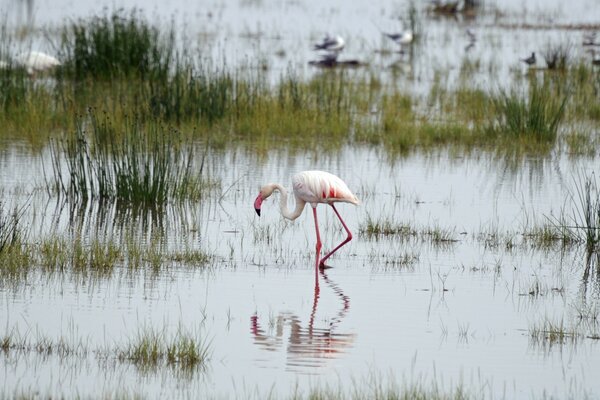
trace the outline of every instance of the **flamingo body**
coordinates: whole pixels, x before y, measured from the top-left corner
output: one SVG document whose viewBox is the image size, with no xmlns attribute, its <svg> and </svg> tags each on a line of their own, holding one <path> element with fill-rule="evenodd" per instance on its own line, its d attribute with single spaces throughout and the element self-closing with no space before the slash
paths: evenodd
<svg viewBox="0 0 600 400">
<path fill-rule="evenodd" d="M 307 202 L 312 205 L 317 239 L 317 246 L 316 266 L 321 268 L 325 267 L 324 261 L 328 258 L 341 247 L 352 239 L 352 234 L 341 217 L 334 204 L 338 202 L 344 202 L 356 205 L 360 204 L 358 198 L 353 194 L 345 183 L 338 177 L 325 171 L 304 171 L 292 176 L 293 191 L 296 201 L 296 205 L 294 211 L 290 211 L 287 206 L 288 193 L 284 187 L 276 183 L 271 183 L 262 187 L 259 194 L 254 201 L 254 207 L 256 212 L 260 217 L 262 202 L 276 191 L 280 191 L 280 209 L 282 216 L 293 221 L 301 215 Z M 321 243 L 316 211 L 316 208 L 319 203 L 327 204 L 331 206 L 348 234 L 347 238 L 324 257 L 319 260 L 320 256 Z"/>
<path fill-rule="evenodd" d="M 324 171 L 303 171 L 293 176 L 292 181 L 294 195 L 299 198 L 315 207 L 319 203 L 331 204 L 337 202 L 346 202 L 358 205 L 359 201 L 346 185 L 339 177 Z"/>
</svg>

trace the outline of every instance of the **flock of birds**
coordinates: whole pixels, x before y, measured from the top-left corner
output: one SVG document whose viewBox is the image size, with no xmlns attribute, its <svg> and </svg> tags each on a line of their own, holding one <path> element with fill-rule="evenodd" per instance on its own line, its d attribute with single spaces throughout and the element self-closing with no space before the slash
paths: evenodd
<svg viewBox="0 0 600 400">
<path fill-rule="evenodd" d="M 323 38 L 321 42 L 315 44 L 313 50 L 318 51 L 321 57 L 321 63 L 328 64 L 334 64 L 337 60 L 339 55 L 345 47 L 345 40 L 339 35 L 328 35 Z M 404 53 L 404 49 L 413 42 L 414 36 L 412 30 L 407 30 L 397 33 L 391 33 L 381 32 L 399 46 L 399 53 Z M 600 57 L 596 57 L 595 47 L 600 46 L 600 42 L 596 42 L 596 32 L 592 32 L 584 35 L 583 40 L 583 46 L 592 46 L 592 65 L 600 65 Z M 472 28 L 467 28 L 465 32 L 470 43 L 464 49 L 468 51 L 475 45 L 477 38 L 475 32 Z M 530 56 L 526 58 L 521 58 L 520 60 L 530 66 L 535 65 L 537 61 L 535 52 L 532 52 Z"/>
<path fill-rule="evenodd" d="M 320 51 L 321 61 L 325 63 L 332 63 L 336 62 L 339 55 L 345 47 L 345 40 L 339 35 L 334 35 L 330 36 L 328 33 L 319 43 L 314 44 L 313 50 Z M 384 35 L 400 46 L 400 53 L 404 53 L 404 47 L 411 44 L 414 38 L 412 30 L 406 30 L 398 33 L 389 33 L 383 32 Z"/>
</svg>

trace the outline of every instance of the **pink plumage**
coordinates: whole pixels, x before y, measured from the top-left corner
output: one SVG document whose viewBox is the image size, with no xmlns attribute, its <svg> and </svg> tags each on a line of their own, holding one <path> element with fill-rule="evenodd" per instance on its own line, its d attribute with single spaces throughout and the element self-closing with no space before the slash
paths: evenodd
<svg viewBox="0 0 600 400">
<path fill-rule="evenodd" d="M 294 194 L 303 200 L 308 203 L 323 203 L 330 204 L 334 202 L 346 202 L 358 205 L 360 202 L 344 182 L 338 177 L 330 173 L 322 171 L 303 171 L 293 176 L 292 181 Z"/>
<path fill-rule="evenodd" d="M 293 192 L 296 199 L 296 205 L 294 211 L 290 211 L 287 206 L 287 199 L 288 195 L 286 190 L 281 184 L 271 183 L 262 187 L 259 194 L 254 201 L 254 206 L 256 213 L 260 216 L 262 203 L 267 198 L 275 191 L 279 191 L 281 195 L 280 204 L 280 209 L 283 216 L 288 219 L 294 220 L 302 214 L 306 203 L 312 204 L 317 240 L 317 249 L 316 266 L 321 268 L 325 267 L 324 261 L 328 258 L 341 247 L 352 239 L 352 234 L 336 209 L 334 203 L 339 202 L 346 202 L 356 205 L 360 204 L 358 198 L 353 194 L 345 183 L 338 177 L 325 171 L 303 171 L 293 176 L 292 180 L 293 188 Z M 346 239 L 319 261 L 321 244 L 316 211 L 316 207 L 320 202 L 331 206 L 342 224 L 348 235 Z"/>
</svg>

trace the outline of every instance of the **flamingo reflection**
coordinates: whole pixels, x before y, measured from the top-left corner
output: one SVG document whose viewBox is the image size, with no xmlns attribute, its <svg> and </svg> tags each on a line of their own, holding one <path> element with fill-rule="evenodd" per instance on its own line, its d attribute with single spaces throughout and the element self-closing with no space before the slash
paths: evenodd
<svg viewBox="0 0 600 400">
<path fill-rule="evenodd" d="M 313 302 L 308 326 L 304 327 L 300 318 L 292 312 L 281 312 L 272 323 L 273 333 L 266 332 L 261 326 L 257 315 L 251 316 L 251 331 L 255 343 L 265 350 L 275 352 L 285 346 L 286 352 L 286 366 L 290 369 L 297 370 L 307 366 L 311 368 L 324 366 L 329 359 L 333 359 L 344 353 L 345 349 L 351 347 L 356 334 L 348 333 L 338 333 L 336 330 L 350 309 L 350 298 L 344 294 L 341 288 L 328 277 L 323 268 L 319 272 L 323 280 L 333 291 L 341 301 L 341 307 L 335 315 L 326 322 L 326 327 L 319 327 L 315 322 L 320 294 L 319 275 L 315 273 L 315 281 Z M 289 334 L 285 333 L 289 328 Z"/>
</svg>

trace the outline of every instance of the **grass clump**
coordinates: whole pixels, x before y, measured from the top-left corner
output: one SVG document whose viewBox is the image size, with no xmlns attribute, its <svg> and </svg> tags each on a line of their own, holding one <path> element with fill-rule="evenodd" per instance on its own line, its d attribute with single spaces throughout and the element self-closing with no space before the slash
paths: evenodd
<svg viewBox="0 0 600 400">
<path fill-rule="evenodd" d="M 565 106 L 567 102 L 567 95 L 558 96 L 546 85 L 540 85 L 533 83 L 530 88 L 528 96 L 519 95 L 515 90 L 510 93 L 502 92 L 493 100 L 495 111 L 495 118 L 488 131 L 495 136 L 500 136 L 512 139 L 531 140 L 535 142 L 551 144 L 555 142 L 559 125 L 564 116 Z"/>
<path fill-rule="evenodd" d="M 388 219 L 373 220 L 371 217 L 368 217 L 367 222 L 359 228 L 360 233 L 365 235 L 370 238 L 375 238 L 383 236 L 397 236 L 403 238 L 413 238 L 417 236 L 419 232 L 409 225 L 403 224 L 397 224 Z"/>
<path fill-rule="evenodd" d="M 111 79 L 117 77 L 137 77 L 143 80 L 150 79 L 166 79 L 174 52 L 174 35 L 172 31 L 164 37 L 160 33 L 159 29 L 151 25 L 140 16 L 140 12 L 134 9 L 128 14 L 122 10 L 73 22 L 62 30 L 61 39 L 61 50 L 65 61 L 63 69 L 68 77 L 80 80 L 87 78 L 102 79 Z"/>
<path fill-rule="evenodd" d="M 178 330 L 176 334 L 170 337 L 166 334 L 152 329 L 147 329 L 138 333 L 137 337 L 132 340 L 123 348 L 116 350 L 117 354 L 117 358 L 121 361 L 129 361 L 139 368 L 144 370 L 153 369 L 161 365 L 165 365 L 178 368 L 189 371 L 204 366 L 208 361 L 210 357 L 210 344 L 200 339 L 194 335 Z"/>
<path fill-rule="evenodd" d="M 52 146 L 52 177 L 47 179 L 46 186 L 49 191 L 56 191 L 72 199 L 86 201 L 90 199 L 115 200 L 134 205 L 153 206 L 163 205 L 172 199 L 182 200 L 199 197 L 198 187 L 208 188 L 214 185 L 202 179 L 203 161 L 197 169 L 193 162 L 194 158 L 192 143 L 181 144 L 181 133 L 174 129 L 168 129 L 157 123 L 144 125 L 137 121 L 130 121 L 120 130 L 113 126 L 108 117 L 98 121 L 94 113 L 90 113 L 89 135 L 82 120 L 78 124 L 75 136 L 65 138 L 60 144 Z"/>
<path fill-rule="evenodd" d="M 571 55 L 572 45 L 567 42 L 562 42 L 558 43 L 554 42 L 549 42 L 546 46 L 542 51 L 542 55 L 546 62 L 548 69 L 555 70 L 559 70 L 563 71 L 567 69 L 568 65 Z"/>
</svg>

